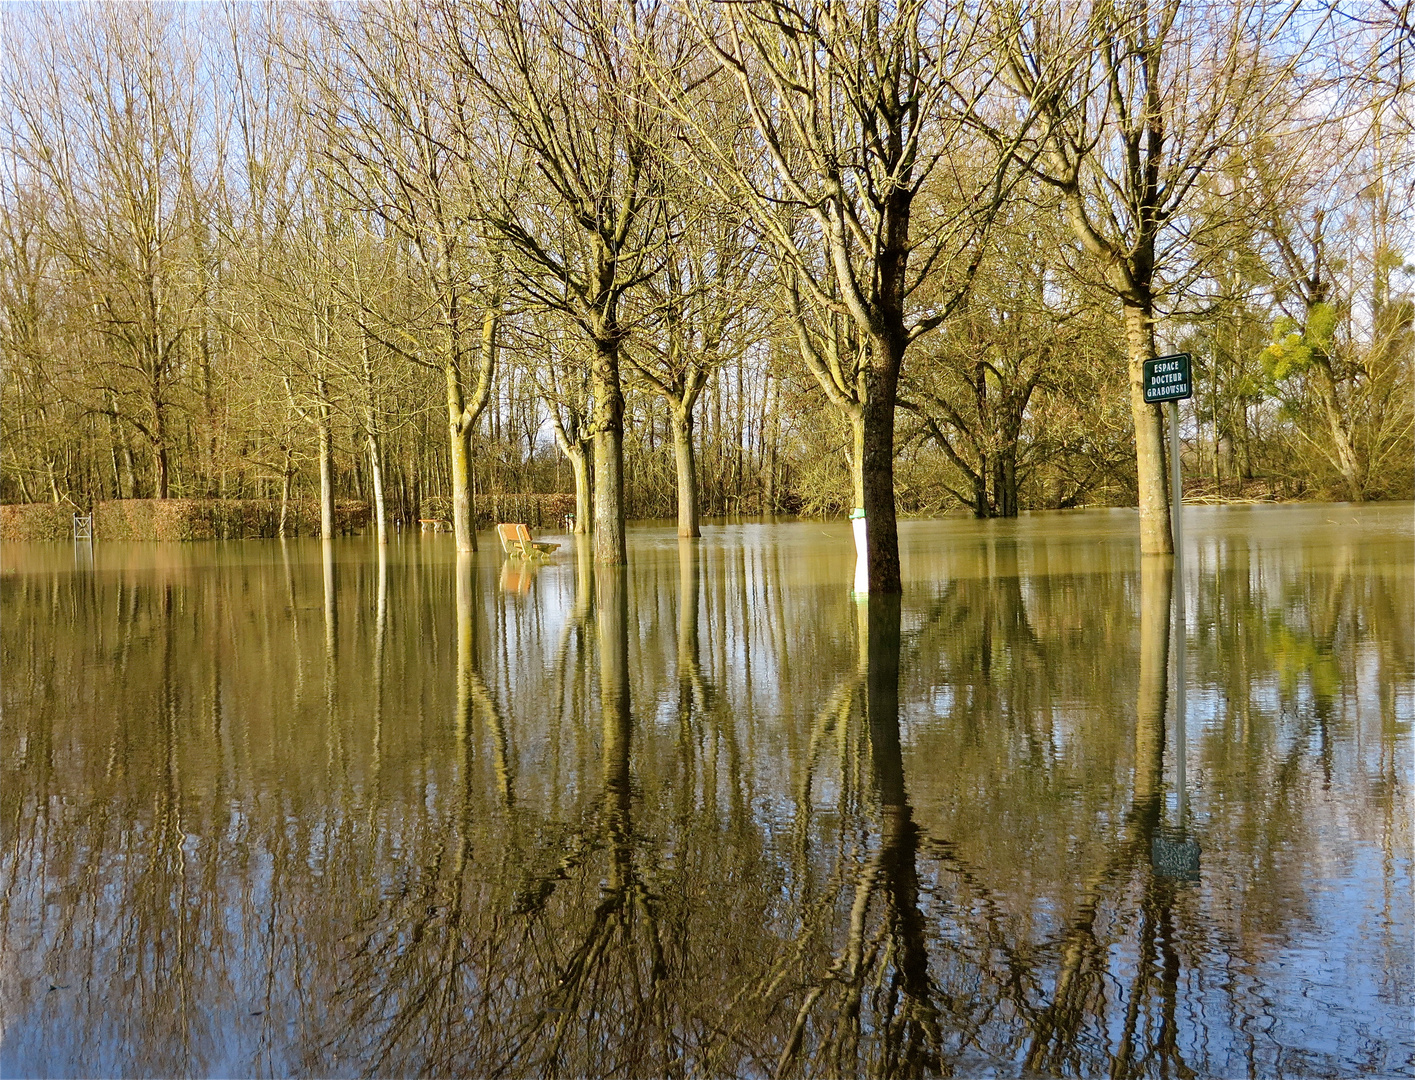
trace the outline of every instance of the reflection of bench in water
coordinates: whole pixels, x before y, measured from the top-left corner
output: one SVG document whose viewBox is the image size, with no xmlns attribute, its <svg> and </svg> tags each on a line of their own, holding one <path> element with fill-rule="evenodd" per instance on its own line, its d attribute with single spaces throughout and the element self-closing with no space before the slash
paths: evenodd
<svg viewBox="0 0 1415 1080">
<path fill-rule="evenodd" d="M 445 532 L 453 532 L 451 523 L 444 519 L 432 519 L 420 518 L 419 523 L 422 531 Z"/>
<path fill-rule="evenodd" d="M 496 525 L 496 532 L 506 554 L 524 558 L 546 557 L 559 548 L 559 544 L 534 541 L 525 523 L 505 523 Z"/>
<path fill-rule="evenodd" d="M 501 579 L 501 590 L 506 593 L 523 596 L 528 594 L 537 571 L 542 563 L 539 559 L 510 558 L 503 563 Z"/>
</svg>

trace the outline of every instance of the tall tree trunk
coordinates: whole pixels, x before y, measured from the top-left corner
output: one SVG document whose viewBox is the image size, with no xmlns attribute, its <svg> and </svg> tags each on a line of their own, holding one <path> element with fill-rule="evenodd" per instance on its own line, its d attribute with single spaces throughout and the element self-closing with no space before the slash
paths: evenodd
<svg viewBox="0 0 1415 1080">
<path fill-rule="evenodd" d="M 118 449 L 115 441 L 110 448 L 112 473 L 114 486 L 113 490 L 114 494 L 114 499 L 122 499 L 123 495 Z"/>
<path fill-rule="evenodd" d="M 971 476 L 973 491 L 973 514 L 976 519 L 987 519 L 993 516 L 991 501 L 989 497 L 987 483 L 987 471 L 988 463 L 986 455 L 982 454 L 980 458 L 979 469 Z"/>
<path fill-rule="evenodd" d="M 379 545 L 386 545 L 388 540 L 387 518 L 381 448 L 377 432 L 371 428 L 367 435 L 373 495 L 375 523 Z"/>
<path fill-rule="evenodd" d="M 332 442 L 332 411 L 328 395 L 328 386 L 325 376 L 321 374 L 315 381 L 318 394 L 317 413 L 319 471 L 320 475 L 320 503 L 321 537 L 326 540 L 334 536 L 334 502 L 332 464 L 333 451 Z"/>
<path fill-rule="evenodd" d="M 283 540 L 287 537 L 288 513 L 294 469 L 290 447 L 286 445 L 283 449 L 284 455 L 282 479 L 280 512 L 278 527 L 278 537 Z"/>
<path fill-rule="evenodd" d="M 167 446 L 158 443 L 154 448 L 154 497 L 158 499 L 167 499 L 169 495 L 169 463 Z"/>
<path fill-rule="evenodd" d="M 120 430 L 119 435 L 127 494 L 128 498 L 139 498 L 138 468 L 131 440 L 126 431 Z"/>
<path fill-rule="evenodd" d="M 852 487 L 852 508 L 861 508 L 865 506 L 864 486 L 865 438 L 865 421 L 862 412 L 849 417 L 852 438 L 850 459 Z"/>
<path fill-rule="evenodd" d="M 694 440 L 694 418 L 691 409 L 675 409 L 671 413 L 677 483 L 678 507 L 678 533 L 680 537 L 695 538 L 701 536 Z"/>
<path fill-rule="evenodd" d="M 770 377 L 770 427 L 766 471 L 766 513 L 774 516 L 777 512 L 780 499 L 778 487 L 778 451 L 780 440 L 780 380 L 774 377 Z"/>
<path fill-rule="evenodd" d="M 212 370 L 210 338 L 206 320 L 209 315 L 208 293 L 204 283 L 201 295 L 203 311 L 201 324 L 199 328 L 200 340 L 197 352 L 203 409 L 203 423 L 201 431 L 201 449 L 202 465 L 205 476 L 205 494 L 208 499 L 218 497 L 217 452 L 219 422 L 217 402 Z M 206 266 L 203 262 L 203 278 Z"/>
<path fill-rule="evenodd" d="M 902 335 L 877 337 L 871 343 L 871 355 L 865 373 L 867 392 L 861 408 L 862 420 L 860 431 L 863 438 L 861 480 L 863 499 L 860 504 L 866 512 L 867 546 L 869 558 L 869 588 L 872 593 L 898 593 L 902 591 L 894 487 L 894 427 L 898 377 L 904 354 L 905 342 Z"/>
<path fill-rule="evenodd" d="M 999 515 L 1006 518 L 1016 518 L 1019 512 L 1019 485 L 1017 473 L 1017 458 L 1020 439 L 1021 416 L 1009 409 L 1002 447 L 998 453 L 997 482 L 997 498 Z"/>
<path fill-rule="evenodd" d="M 745 469 L 745 422 L 748 410 L 745 399 L 744 384 L 744 365 L 739 356 L 735 364 L 735 389 L 736 393 L 735 410 L 732 489 L 738 496 L 737 513 L 741 513 L 741 497 L 744 489 Z"/>
<path fill-rule="evenodd" d="M 450 329 L 444 357 L 444 367 L 449 425 L 449 463 L 455 544 L 459 552 L 477 550 L 472 464 L 470 443 L 472 432 L 490 397 L 497 358 L 497 336 L 500 320 L 499 299 L 495 301 L 483 311 L 477 379 L 469 402 L 463 387 L 456 328 L 460 320 L 455 302 L 444 312 Z"/>
<path fill-rule="evenodd" d="M 154 400 L 152 407 L 151 443 L 153 458 L 153 473 L 154 477 L 153 494 L 156 499 L 167 499 L 169 494 L 169 455 L 166 437 L 166 411 Z"/>
<path fill-rule="evenodd" d="M 108 417 L 114 480 L 115 499 L 125 498 L 121 464 L 125 459 L 127 464 L 128 480 L 127 490 L 131 494 L 133 490 L 131 451 L 127 448 L 119 418 L 116 396 L 110 389 Z M 123 455 L 126 450 L 126 459 Z"/>
<path fill-rule="evenodd" d="M 713 513 L 726 513 L 726 491 L 724 466 L 723 435 L 724 428 L 723 407 L 725 373 L 718 367 L 712 374 L 713 406 L 710 414 L 712 421 L 711 445 L 713 450 L 710 457 L 713 486 L 712 495 Z"/>
<path fill-rule="evenodd" d="M 472 489 L 471 464 L 471 436 L 470 425 L 462 423 L 462 411 L 459 406 L 454 415 L 449 415 L 449 439 L 451 500 L 453 508 L 453 526 L 456 549 L 460 552 L 477 550 Z M 449 400 L 449 414 L 453 413 L 452 406 Z"/>
<path fill-rule="evenodd" d="M 1131 410 L 1135 434 L 1141 550 L 1142 554 L 1172 554 L 1174 550 L 1170 519 L 1164 446 L 1164 426 L 1160 405 L 1145 403 L 1143 389 L 1143 363 L 1155 357 L 1153 307 L 1149 302 L 1138 303 L 1127 299 L 1123 301 L 1124 321 L 1127 339 Z"/>
<path fill-rule="evenodd" d="M 376 530 L 379 544 L 385 546 L 388 542 L 388 534 L 381 441 L 372 356 L 368 333 L 362 336 L 362 366 L 365 427 L 368 444 Z"/>
<path fill-rule="evenodd" d="M 1339 400 L 1335 377 L 1328 356 L 1316 355 L 1312 364 L 1318 396 L 1321 402 L 1336 457 L 1336 463 L 1346 485 L 1348 497 L 1359 502 L 1364 496 L 1364 487 L 1359 462 Z"/>
<path fill-rule="evenodd" d="M 591 455 L 582 444 L 570 444 L 567 440 L 563 447 L 571 464 L 575 493 L 576 505 L 573 534 L 587 536 L 592 532 L 593 510 L 592 466 Z"/>
<path fill-rule="evenodd" d="M 618 341 L 611 338 L 600 338 L 595 341 L 595 356 L 592 374 L 594 398 L 594 545 L 596 562 L 605 565 L 620 565 L 627 562 L 623 475 L 623 425 L 624 403 L 618 360 Z"/>
<path fill-rule="evenodd" d="M 444 365 L 446 388 L 454 538 L 457 551 L 477 551 L 477 542 L 473 514 L 474 510 L 472 486 L 471 451 L 471 425 L 467 420 L 461 383 L 456 364 L 449 360 Z"/>
</svg>

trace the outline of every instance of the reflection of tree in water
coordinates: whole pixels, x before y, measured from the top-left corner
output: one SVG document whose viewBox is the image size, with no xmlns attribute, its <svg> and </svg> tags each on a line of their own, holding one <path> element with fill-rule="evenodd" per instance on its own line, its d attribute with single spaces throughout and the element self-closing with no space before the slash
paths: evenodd
<svg viewBox="0 0 1415 1080">
<path fill-rule="evenodd" d="M 1103 1057 L 1112 1076 L 1132 1076 L 1152 1062 L 1135 1060 L 1155 1058 L 1162 1072 L 1193 1075 L 1178 1055 L 1174 1017 L 1179 962 L 1174 947 L 1173 920 L 1174 884 L 1153 874 L 1146 864 L 1162 810 L 1164 746 L 1173 562 L 1167 557 L 1145 556 L 1141 570 L 1140 665 L 1134 732 L 1134 770 L 1131 802 L 1109 861 L 1087 880 L 1075 915 L 1061 937 L 1050 999 L 1026 1009 L 1030 1032 L 1025 1061 L 1032 1070 L 1087 1072 Z M 1098 935 L 1097 922 L 1109 901 L 1109 918 L 1122 924 L 1125 884 L 1139 876 L 1139 952 L 1131 985 L 1115 996 L 1126 1003 L 1122 1022 L 1112 1017 L 1109 941 Z M 1147 1033 L 1142 1027 L 1147 1001 L 1157 992 L 1162 1000 L 1159 1031 Z M 1157 967 L 1154 958 L 1157 944 L 1164 949 L 1163 963 Z"/>
<path fill-rule="evenodd" d="M 940 624 L 956 628 L 976 616 L 942 603 L 928 609 L 907 643 L 901 642 L 901 609 L 897 598 L 874 596 L 860 604 L 860 660 L 856 671 L 839 683 L 815 721 L 818 735 L 843 726 L 862 713 L 879 816 L 878 834 L 837 852 L 837 865 L 821 888 L 822 901 L 805 906 L 796 949 L 783 953 L 762 980 L 763 994 L 799 998 L 787 1039 L 776 1064 L 777 1075 L 853 1074 L 891 1076 L 925 1075 L 947 1070 L 1004 1006 L 1037 984 L 1025 949 L 1011 944 L 1003 912 L 977 873 L 959 858 L 952 844 L 926 836 L 917 823 L 907 793 L 900 734 L 900 659 L 936 645 Z M 929 881 L 926 895 L 920 878 L 920 859 L 954 879 Z M 1016 606 L 1001 613 L 1004 626 L 1026 629 Z M 833 957 L 823 972 L 818 968 L 819 946 L 834 940 Z M 829 902 L 833 889 L 850 900 L 844 911 Z M 940 915 L 925 909 L 936 904 L 953 931 L 939 933 Z M 963 932 L 955 925 L 964 918 L 975 925 Z"/>
<path fill-rule="evenodd" d="M 57 1057 L 76 1075 L 190 1075 L 210 1071 L 222 1037 L 205 1003 L 230 991 L 229 974 L 219 960 L 233 947 L 232 928 L 221 907 L 221 868 L 211 838 L 229 828 L 229 800 L 220 780 L 206 790 L 193 776 L 203 763 L 191 744 L 221 725 L 219 672 L 195 643 L 207 644 L 208 617 L 225 609 L 226 597 L 208 581 L 185 589 L 168 578 L 138 582 L 124 576 L 103 591 L 88 573 L 24 607 L 41 620 L 57 619 L 65 628 L 18 668 L 7 645 L 6 682 L 34 696 L 24 709 L 18 777 L 8 769 L 1 787 L 7 836 L 0 868 L 0 943 L 8 970 L 3 986 L 7 1051 L 16 1047 L 16 1021 L 30 1010 L 44 1011 L 42 1063 Z M 118 669 L 126 696 L 115 706 L 93 672 Z M 210 712 L 193 716 L 192 700 L 212 693 Z M 144 1034 L 137 1046 L 122 1045 L 135 1027 Z M 16 610 L 12 591 L 5 596 L 7 615 Z M 15 979 L 33 964 L 39 977 Z M 14 697 L 8 695 L 6 713 L 14 717 Z"/>
<path fill-rule="evenodd" d="M 389 1070 L 439 1074 L 512 1068 L 547 1075 L 583 1075 L 610 1069 L 606 1061 L 633 1060 L 647 1037 L 664 1042 L 662 981 L 667 971 L 657 905 L 643 862 L 644 839 L 635 834 L 626 588 L 622 569 L 597 567 L 596 633 L 599 661 L 600 739 L 599 792 L 577 829 L 538 820 L 538 810 L 517 806 L 506 730 L 498 705 L 477 666 L 475 580 L 469 563 L 459 567 L 457 702 L 459 796 L 432 849 L 432 859 L 407 874 L 398 893 L 369 914 L 357 941 L 331 1050 L 378 1073 Z M 484 721 L 500 790 L 499 807 L 487 807 L 475 788 L 473 725 Z M 544 833 L 556 838 L 551 866 L 534 869 L 547 850 Z M 567 645 L 579 627 L 561 641 L 560 658 L 585 656 Z M 586 609 L 577 603 L 570 623 L 582 623 Z M 586 887 L 598 875 L 593 901 L 587 904 Z M 562 674 L 561 685 L 578 683 L 576 674 Z M 491 810 L 500 822 L 477 820 Z M 586 579 L 578 592 L 587 601 Z"/>
<path fill-rule="evenodd" d="M 1342 861 L 1359 842 L 1370 842 L 1391 855 L 1397 847 L 1408 847 L 1409 772 L 1397 763 L 1401 729 L 1394 696 L 1415 677 L 1407 551 L 1353 543 L 1318 530 L 1280 562 L 1263 549 L 1263 533 L 1223 536 L 1198 567 L 1191 646 L 1197 681 L 1213 687 L 1213 716 L 1200 732 L 1200 757 L 1206 764 L 1207 800 L 1223 812 L 1214 814 L 1211 829 L 1221 829 L 1221 848 L 1243 853 L 1242 864 L 1232 868 L 1235 970 L 1244 973 L 1260 968 L 1263 950 L 1250 944 L 1286 934 L 1289 927 L 1312 919 L 1312 851 Z M 1362 736 L 1378 715 L 1380 738 Z M 1333 833 L 1351 841 L 1332 848 Z"/>
<path fill-rule="evenodd" d="M 0 946 L 24 971 L 6 1017 L 52 1015 L 92 1049 L 77 1073 L 250 1073 L 669 1074 L 1020 1072 L 1138 1075 L 1219 1071 L 1226 1061 L 1198 1039 L 1230 1037 L 1263 1010 L 1230 986 L 1196 985 L 1217 964 L 1239 981 L 1297 936 L 1312 891 L 1304 876 L 1326 808 L 1321 784 L 1360 805 L 1343 818 L 1399 852 L 1403 777 L 1386 684 L 1358 686 L 1356 652 L 1389 682 L 1409 681 L 1409 618 L 1360 575 L 1244 573 L 1214 586 L 1201 573 L 1192 644 L 1196 684 L 1216 687 L 1216 719 L 1195 728 L 1193 762 L 1206 800 L 1205 875 L 1232 877 L 1218 904 L 1150 871 L 1148 839 L 1162 821 L 1164 573 L 1017 587 L 958 577 L 889 624 L 887 604 L 866 607 L 859 657 L 832 687 L 782 672 L 768 635 L 734 639 L 738 593 L 712 580 L 714 548 L 687 544 L 659 580 L 636 572 L 628 605 L 590 606 L 588 574 L 560 639 L 545 642 L 557 693 L 528 699 L 496 672 L 505 638 L 484 601 L 492 575 L 457 572 L 455 622 L 447 563 L 430 557 L 419 608 L 406 572 L 359 604 L 360 570 L 340 564 L 338 620 L 320 620 L 320 558 L 312 545 L 300 597 L 252 606 L 243 599 L 281 578 L 113 581 L 87 599 L 76 581 L 6 581 L 5 821 Z M 742 649 L 752 649 L 753 679 L 818 706 L 784 782 L 752 742 L 775 734 L 740 698 Z M 856 637 L 834 608 L 787 594 L 782 610 L 799 666 L 835 671 Z M 1084 729 L 1070 746 L 1087 754 L 1085 777 L 1065 744 L 1040 759 L 1052 695 L 1081 701 Z M 1228 1066 L 1264 1074 L 1274 1059 L 1262 1043 L 1229 1049 Z M 107 704 L 79 674 L 102 665 L 123 669 Z M 43 636 L 44 620 L 73 626 L 49 651 L 14 646 Z M 1126 673 L 1088 688 L 1090 654 Z M 402 687 L 430 687 L 427 714 L 403 708 Z M 372 699 L 348 680 L 372 662 Z M 553 563 L 535 585 L 540 594 L 558 581 Z M 1381 714 L 1356 717 L 1355 696 Z M 939 711 L 911 730 L 918 709 Z"/>
<path fill-rule="evenodd" d="M 472 1043 L 493 1038 L 492 1029 L 477 1022 L 467 1006 L 477 995 L 492 958 L 488 956 L 486 884 L 475 856 L 486 831 L 479 815 L 487 810 L 477 785 L 478 718 L 486 734 L 496 781 L 496 812 L 510 821 L 515 807 L 515 767 L 502 708 L 478 667 L 477 628 L 482 609 L 473 554 L 458 552 L 456 568 L 456 670 L 452 722 L 456 755 L 455 794 L 428 845 L 424 863 L 406 868 L 393 884 L 393 890 L 351 937 L 348 977 L 333 993 L 344 1002 L 336 1032 L 324 1046 L 311 1046 L 306 1067 L 318 1073 L 326 1052 L 357 1061 L 375 1075 L 390 1070 L 444 1074 L 454 1069 Z M 361 861 L 372 855 L 359 839 L 350 856 Z M 375 663 L 382 663 L 381 622 L 376 624 Z M 380 620 L 386 603 L 380 582 Z M 376 673 L 376 689 L 381 689 L 381 674 Z"/>
<path fill-rule="evenodd" d="M 803 919 L 799 951 L 784 953 L 764 980 L 764 989 L 799 1001 L 777 1074 L 858 1073 L 872 1075 L 919 1075 L 953 1068 L 972 1053 L 985 1062 L 1020 1061 L 1031 1071 L 1089 1073 L 1103 1067 L 1119 1077 L 1164 1068 L 1188 1075 L 1178 1051 L 1174 1018 L 1179 969 L 1173 914 L 1176 885 L 1149 872 L 1149 852 L 1161 811 L 1169 597 L 1169 563 L 1149 560 L 1142 575 L 1141 668 L 1136 712 L 1133 795 L 1110 859 L 1085 882 L 1080 904 L 1052 942 L 1030 940 L 1004 900 L 991 894 L 986 868 L 968 865 L 955 844 L 922 833 L 907 797 L 899 728 L 900 659 L 937 646 L 940 625 L 967 623 L 945 593 L 902 642 L 898 602 L 873 596 L 861 621 L 862 663 L 827 703 L 826 715 L 841 718 L 841 698 L 863 697 L 874 785 L 879 801 L 879 836 L 859 854 L 844 851 L 831 883 L 849 898 L 848 912 L 818 906 Z M 960 646 L 967 649 L 999 630 L 1010 648 L 1039 649 L 1018 593 L 1002 589 L 990 608 L 971 617 L 993 625 L 965 627 Z M 1115 995 L 1109 949 L 1132 886 L 1138 888 L 1137 962 L 1129 985 Z M 822 972 L 810 958 L 809 938 L 834 937 L 833 958 Z M 920 862 L 931 869 L 927 891 L 920 889 Z"/>
<path fill-rule="evenodd" d="M 825 1072 L 916 1075 L 940 1069 L 940 1008 L 930 975 L 927 936 L 919 901 L 919 883 L 916 862 L 920 837 L 906 793 L 899 733 L 900 604 L 897 597 L 877 596 L 860 600 L 860 659 L 856 670 L 839 684 L 816 720 L 815 734 L 822 735 L 846 721 L 854 703 L 863 704 L 874 783 L 880 799 L 881 824 L 878 842 L 858 867 L 842 943 L 826 971 L 814 979 L 797 965 L 812 966 L 805 952 L 789 953 L 765 975 L 764 993 L 790 991 L 790 983 L 805 976 L 806 987 L 775 1069 L 778 1075 Z M 827 941 L 835 928 L 812 926 L 816 918 L 835 919 L 837 910 L 832 906 L 804 911 L 802 946 L 823 931 Z M 873 1034 L 875 1046 L 862 1048 L 861 1039 Z M 830 882 L 837 888 L 847 885 L 842 873 Z M 883 909 L 875 920 L 870 917 L 874 905 Z M 809 789 L 797 805 L 809 805 Z"/>
<path fill-rule="evenodd" d="M 633 822 L 630 756 L 633 728 L 628 667 L 628 601 L 623 567 L 596 567 L 602 745 L 602 789 L 598 820 L 593 822 L 578 855 L 582 859 L 597 848 L 607 856 L 599 899 L 559 967 L 558 979 L 546 999 L 545 1018 L 553 1028 L 541 1064 L 548 1072 L 582 1074 L 613 1061 L 627 1048 L 615 1045 L 620 1036 L 633 1034 L 610 1032 L 599 1021 L 602 1012 L 641 1018 L 652 1012 L 666 971 L 657 900 L 646 881 L 640 863 Z M 530 917 L 545 914 L 545 898 L 538 897 L 539 909 L 523 912 Z M 561 866 L 556 876 L 569 874 L 575 867 Z"/>
<path fill-rule="evenodd" d="M 765 928 L 760 867 L 764 856 L 745 801 L 736 796 L 736 777 L 729 778 L 725 820 L 716 807 L 718 780 L 702 744 L 725 741 L 728 760 L 736 760 L 735 728 L 700 666 L 698 634 L 701 565 L 699 544 L 680 546 L 676 599 L 675 751 L 658 775 L 636 776 L 652 758 L 631 699 L 631 635 L 640 649 L 661 649 L 666 637 L 645 626 L 631 627 L 627 577 L 623 568 L 596 567 L 595 593 L 600 721 L 599 790 L 574 833 L 563 836 L 558 861 L 517 893 L 515 934 L 536 960 L 524 981 L 528 1006 L 512 1028 L 517 1054 L 515 1069 L 537 1075 L 669 1075 L 701 1051 L 704 1032 L 714 1030 L 723 998 L 738 991 L 735 976 Z M 710 1074 L 737 1072 L 745 1046 L 716 1047 Z M 633 612 L 640 618 L 653 607 L 652 597 L 641 597 Z M 638 821 L 647 814 L 659 835 L 648 835 Z M 644 784 L 657 784 L 652 804 Z M 730 877 L 731 896 L 718 893 Z M 655 653 L 654 670 L 667 670 Z"/>
<path fill-rule="evenodd" d="M 1129 789 L 1118 800 L 1104 781 L 1076 800 L 1056 830 L 1111 833 L 1102 858 L 1042 892 L 1014 894 L 1014 870 L 979 859 L 980 839 L 922 827 L 907 786 L 899 731 L 901 687 L 943 675 L 970 690 L 954 697 L 955 730 L 967 719 L 981 753 L 999 755 L 998 769 L 1029 770 L 1011 751 L 1046 741 L 1028 730 L 1048 708 L 1047 687 L 1025 658 L 1055 650 L 1047 664 L 1064 666 L 1071 653 L 1043 628 L 1077 624 L 1055 596 L 1039 621 L 1036 596 L 1019 586 L 986 598 L 987 581 L 950 583 L 925 607 L 890 625 L 861 627 L 862 659 L 821 702 L 798 806 L 834 822 L 798 832 L 790 849 L 764 850 L 751 822 L 714 833 L 708 780 L 697 755 L 705 732 L 726 740 L 732 729 L 722 698 L 696 660 L 697 561 L 680 560 L 676 688 L 670 688 L 678 753 L 656 767 L 645 763 L 653 734 L 622 719 L 612 641 L 621 639 L 611 610 L 595 608 L 599 653 L 598 784 L 586 784 L 579 826 L 563 827 L 556 816 L 491 837 L 484 818 L 478 904 L 461 922 L 469 953 L 461 991 L 444 1002 L 456 1017 L 442 1068 L 541 1073 L 666 1072 L 685 1061 L 713 1074 L 767 1071 L 904 1075 L 1012 1064 L 1042 1072 L 1191 1075 L 1184 1057 L 1205 1053 L 1178 1029 L 1181 980 L 1215 928 L 1196 919 L 1189 890 L 1150 871 L 1150 843 L 1161 819 L 1169 581 L 1164 562 L 1147 560 L 1138 578 L 1139 670 L 1114 685 L 1133 686 L 1134 704 L 1102 711 L 1114 746 L 1089 738 L 1082 744 Z M 1046 815 L 1051 790 L 1028 781 L 1016 793 L 1044 800 L 1029 808 L 985 798 L 974 815 L 1019 812 L 1018 820 L 986 823 L 981 836 L 1005 836 L 1030 814 Z M 776 860 L 781 875 L 775 900 L 770 879 L 738 877 L 752 860 Z M 416 1066 L 428 1059 L 411 1038 L 386 1060 Z M 1042 761 L 1058 785 L 1072 784 L 1065 761 Z M 992 657 L 986 676 L 970 670 L 959 655 Z M 1089 598 L 1091 608 L 1122 610 L 1121 597 Z M 1098 629 L 1133 641 L 1134 623 Z M 489 866 L 496 843 L 508 845 L 500 871 Z M 642 788 L 657 783 L 669 794 L 655 804 Z M 837 763 L 840 782 L 811 789 Z"/>
</svg>

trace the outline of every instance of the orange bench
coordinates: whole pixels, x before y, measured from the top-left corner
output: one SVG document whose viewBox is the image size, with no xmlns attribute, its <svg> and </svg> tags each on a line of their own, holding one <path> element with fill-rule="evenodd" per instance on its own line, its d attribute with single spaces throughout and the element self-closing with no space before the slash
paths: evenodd
<svg viewBox="0 0 1415 1080">
<path fill-rule="evenodd" d="M 496 526 L 496 532 L 506 554 L 524 558 L 547 557 L 562 545 L 558 544 L 534 541 L 526 525 L 519 523 L 503 523 Z"/>
</svg>

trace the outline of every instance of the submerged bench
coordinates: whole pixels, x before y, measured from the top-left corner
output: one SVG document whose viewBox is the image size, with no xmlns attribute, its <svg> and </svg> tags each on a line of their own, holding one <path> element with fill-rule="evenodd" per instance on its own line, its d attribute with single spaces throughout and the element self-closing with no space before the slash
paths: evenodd
<svg viewBox="0 0 1415 1080">
<path fill-rule="evenodd" d="M 535 541 L 526 525 L 522 523 L 503 523 L 496 526 L 496 532 L 506 554 L 524 558 L 547 557 L 562 545 Z"/>
</svg>

